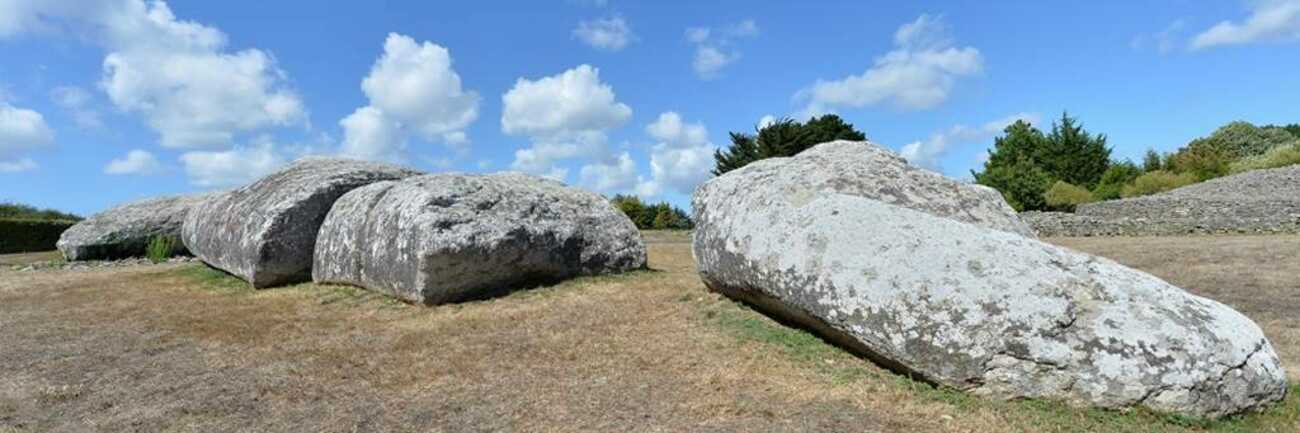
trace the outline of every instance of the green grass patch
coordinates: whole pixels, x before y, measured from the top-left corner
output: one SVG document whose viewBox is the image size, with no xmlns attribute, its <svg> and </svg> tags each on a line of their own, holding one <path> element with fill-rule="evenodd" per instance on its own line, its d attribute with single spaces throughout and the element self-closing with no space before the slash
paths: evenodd
<svg viewBox="0 0 1300 433">
<path fill-rule="evenodd" d="M 179 239 L 173 236 L 154 236 L 147 245 L 146 250 L 146 257 L 153 263 L 161 263 L 178 254 L 184 248 Z"/>
<path fill-rule="evenodd" d="M 826 376 L 833 385 L 845 385 L 862 381 L 877 381 L 902 390 L 919 400 L 942 403 L 954 409 L 957 414 L 982 412 L 999 414 L 1013 431 L 1071 433 L 1105 432 L 1110 433 L 1171 433 L 1194 432 L 1244 433 L 1300 433 L 1300 385 L 1293 385 L 1287 400 L 1263 412 L 1226 418 L 1214 421 L 1140 409 L 1124 411 L 1072 407 L 1060 402 L 1036 400 L 1000 401 L 980 398 L 951 388 L 937 387 L 874 367 L 870 363 L 803 330 L 784 326 L 741 304 L 724 300 L 704 307 L 704 319 L 743 342 L 767 345 L 782 356 Z"/>
<path fill-rule="evenodd" d="M 251 285 L 245 281 L 223 271 L 208 266 L 204 264 L 195 263 L 180 268 L 174 271 L 176 275 L 188 279 L 195 285 L 209 291 L 225 294 L 233 294 L 242 293 L 251 294 L 255 292 Z"/>
</svg>

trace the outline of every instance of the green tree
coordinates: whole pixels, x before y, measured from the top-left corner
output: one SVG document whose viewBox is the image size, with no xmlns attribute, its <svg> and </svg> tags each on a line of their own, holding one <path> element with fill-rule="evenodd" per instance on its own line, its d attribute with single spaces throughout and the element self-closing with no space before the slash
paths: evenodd
<svg viewBox="0 0 1300 433">
<path fill-rule="evenodd" d="M 786 157 L 795 155 L 817 144 L 837 140 L 848 140 L 859 141 L 866 140 L 865 134 L 854 129 L 853 125 L 846 122 L 837 115 L 830 114 L 812 118 L 805 123 L 801 123 L 788 118 L 781 119 L 766 126 L 756 128 L 755 134 L 730 132 L 731 144 L 726 150 L 715 151 L 715 167 L 713 174 L 720 175 L 758 160 L 774 157 Z"/>
<path fill-rule="evenodd" d="M 1092 192 L 1093 197 L 1099 200 L 1108 200 L 1121 198 L 1123 187 L 1135 179 L 1143 173 L 1144 169 L 1129 161 L 1112 162 Z M 1144 167 L 1149 164 L 1152 157 L 1154 157 L 1155 164 L 1159 164 L 1161 157 L 1150 150 L 1144 160 Z M 1159 170 L 1158 166 L 1153 171 Z"/>
<path fill-rule="evenodd" d="M 1017 121 L 1004 129 L 1004 134 L 996 138 L 981 172 L 971 172 L 977 183 L 994 188 L 1000 192 L 1011 206 L 1018 211 L 1029 210 L 1040 210 L 1044 208 L 1043 195 L 1052 182 L 1051 178 L 1036 162 L 1037 154 L 1047 146 L 1047 140 L 1041 131 L 1024 121 Z"/>
<path fill-rule="evenodd" d="M 1026 157 L 1007 163 L 988 167 L 981 173 L 976 174 L 977 183 L 992 187 L 1000 192 L 1012 208 L 1018 211 L 1046 209 L 1045 194 L 1053 182 L 1052 177 Z"/>
<path fill-rule="evenodd" d="M 1104 134 L 1093 135 L 1086 131 L 1076 118 L 1069 117 L 1067 113 L 1063 113 L 1059 122 L 1054 122 L 1052 131 L 1047 137 L 1048 146 L 1035 158 L 1042 168 L 1055 179 L 1086 188 L 1094 188 L 1110 164 L 1111 149 L 1106 146 L 1106 138 Z"/>
<path fill-rule="evenodd" d="M 981 172 L 972 172 L 976 182 L 999 190 L 1017 211 L 1047 209 L 1042 195 L 1057 180 L 1088 189 L 1097 186 L 1110 164 L 1110 150 L 1106 145 L 1106 135 L 1094 135 L 1085 130 L 1077 120 L 1064 112 L 1059 122 L 1054 123 L 1050 134 L 1045 134 L 1027 122 L 1018 121 L 1006 127 L 1002 136 L 997 137 Z"/>
<path fill-rule="evenodd" d="M 693 222 L 685 211 L 666 202 L 662 202 L 655 204 L 647 204 L 637 196 L 618 194 L 611 199 L 612 204 L 626 214 L 639 229 L 680 230 L 693 228 Z"/>
<path fill-rule="evenodd" d="M 618 194 L 611 201 L 615 206 L 627 215 L 638 228 L 643 228 L 651 226 L 655 215 L 651 213 L 649 209 L 641 199 L 635 196 Z"/>
<path fill-rule="evenodd" d="M 1144 172 L 1154 171 L 1164 169 L 1162 157 L 1156 150 L 1149 148 L 1144 155 L 1143 159 L 1142 170 Z"/>
</svg>

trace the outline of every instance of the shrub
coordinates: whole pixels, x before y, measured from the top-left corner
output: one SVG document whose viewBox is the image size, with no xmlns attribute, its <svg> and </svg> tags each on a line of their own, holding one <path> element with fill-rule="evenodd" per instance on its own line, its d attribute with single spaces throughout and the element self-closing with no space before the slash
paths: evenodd
<svg viewBox="0 0 1300 433">
<path fill-rule="evenodd" d="M 1179 151 L 1173 158 L 1173 171 L 1176 173 L 1193 175 L 1198 181 L 1202 181 L 1219 177 L 1229 174 L 1230 164 L 1235 160 L 1226 152 L 1207 145 L 1198 145 L 1194 144 Z"/>
<path fill-rule="evenodd" d="M 1143 173 L 1143 170 L 1133 163 L 1129 161 L 1123 161 L 1119 162 L 1112 162 L 1110 166 L 1103 175 L 1097 186 L 1093 189 L 1092 194 L 1095 199 L 1100 200 L 1108 200 L 1120 198 L 1123 186 L 1129 183 L 1134 179 Z M 1155 158 L 1158 164 L 1159 156 L 1155 154 Z"/>
<path fill-rule="evenodd" d="M 1073 212 L 1078 205 L 1096 201 L 1092 193 L 1086 189 L 1063 181 L 1057 181 L 1044 193 L 1044 200 L 1049 209 L 1058 211 Z"/>
<path fill-rule="evenodd" d="M 1233 162 L 1230 166 L 1230 172 L 1234 174 L 1250 170 L 1282 167 L 1291 165 L 1300 164 L 1300 140 L 1287 145 L 1279 146 L 1274 148 L 1262 155 Z"/>
<path fill-rule="evenodd" d="M 173 236 L 155 236 L 150 241 L 146 249 L 146 256 L 152 263 L 160 263 L 178 254 L 181 249 L 181 244 L 178 239 Z"/>
<path fill-rule="evenodd" d="M 1188 150 L 1200 147 L 1206 147 L 1219 152 L 1231 160 L 1260 155 L 1277 146 L 1291 141 L 1296 138 L 1283 128 L 1269 127 L 1262 128 L 1243 121 L 1235 121 L 1221 127 L 1213 132 L 1210 136 L 1193 140 L 1183 150 Z"/>
<path fill-rule="evenodd" d="M 73 221 L 78 221 L 82 219 L 80 216 L 51 209 L 39 209 L 29 205 L 14 203 L 0 203 L 0 218 L 11 219 L 44 220 Z"/>
<path fill-rule="evenodd" d="M 75 221 L 44 220 L 31 219 L 0 219 L 0 254 L 24 252 L 47 251 L 56 249 L 56 244 L 63 231 L 75 224 Z"/>
<path fill-rule="evenodd" d="M 1134 179 L 1132 183 L 1124 187 L 1121 193 L 1122 197 L 1135 197 L 1153 194 L 1170 190 L 1195 183 L 1198 181 L 1195 175 L 1188 173 L 1184 173 L 1178 174 L 1161 170 L 1146 173 Z"/>
</svg>

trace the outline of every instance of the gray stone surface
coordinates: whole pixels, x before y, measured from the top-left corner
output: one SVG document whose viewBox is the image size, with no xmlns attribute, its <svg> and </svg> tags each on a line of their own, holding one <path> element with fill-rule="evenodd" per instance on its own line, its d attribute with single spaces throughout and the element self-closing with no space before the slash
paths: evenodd
<svg viewBox="0 0 1300 433">
<path fill-rule="evenodd" d="M 1109 408 L 1141 407 L 1196 416 L 1216 417 L 1260 408 L 1284 398 L 1287 384 L 1276 353 L 1256 323 L 1223 304 L 1193 295 L 1152 276 L 1107 260 L 1061 248 L 982 222 L 965 221 L 900 206 L 925 201 L 920 199 L 893 202 L 835 191 L 791 192 L 788 185 L 802 179 L 829 176 L 816 171 L 842 172 L 846 167 L 828 160 L 821 164 L 790 164 L 801 156 L 759 164 L 718 177 L 698 188 L 693 198 L 696 223 L 692 246 L 702 278 L 709 288 L 805 327 L 887 367 L 932 382 L 995 398 L 1041 398 Z M 918 190 L 907 177 L 894 177 L 877 188 L 888 190 Z"/>
<path fill-rule="evenodd" d="M 99 213 L 72 226 L 62 234 L 56 246 L 68 261 L 91 260 L 107 260 L 145 256 L 148 243 L 157 236 L 168 236 L 180 239 L 181 227 L 188 212 L 195 204 L 207 198 L 209 194 L 195 194 L 142 200 L 121 205 Z"/>
<path fill-rule="evenodd" d="M 1040 236 L 1145 236 L 1230 233 L 1253 234 L 1300 233 L 1300 165 L 1287 167 L 1252 171 L 1208 181 L 1149 196 L 1099 202 L 1080 205 L 1075 214 L 1046 212 L 1024 213 L 1020 217 L 1032 226 Z"/>
<path fill-rule="evenodd" d="M 835 141 L 818 145 L 791 158 L 769 158 L 744 166 L 746 179 L 781 197 L 795 202 L 811 199 L 824 194 L 837 193 L 873 199 L 940 216 L 1033 237 L 1033 230 L 1021 221 L 997 191 L 984 186 L 960 182 L 931 171 L 912 166 L 903 158 L 890 150 L 870 142 Z"/>
<path fill-rule="evenodd" d="M 182 239 L 192 253 L 207 264 L 226 271 L 251 283 L 254 287 L 261 288 L 309 280 L 315 243 L 320 225 L 337 198 L 355 188 L 380 181 L 398 179 L 418 174 L 418 172 L 388 164 L 322 157 L 309 157 L 298 160 L 287 167 L 244 187 L 216 195 L 196 205 L 187 217 L 182 230 Z"/>
<path fill-rule="evenodd" d="M 321 227 L 314 258 L 313 279 L 318 282 L 352 284 L 414 302 L 434 304 L 486 296 L 521 287 L 574 276 L 619 272 L 646 267 L 646 249 L 634 224 L 603 197 L 542 178 L 516 173 L 481 175 L 448 173 L 414 177 L 392 182 L 380 182 L 351 191 L 339 199 Z"/>
</svg>

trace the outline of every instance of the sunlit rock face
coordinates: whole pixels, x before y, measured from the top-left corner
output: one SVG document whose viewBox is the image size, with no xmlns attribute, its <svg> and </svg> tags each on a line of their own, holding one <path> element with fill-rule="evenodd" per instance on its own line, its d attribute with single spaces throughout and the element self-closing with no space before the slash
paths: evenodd
<svg viewBox="0 0 1300 433">
<path fill-rule="evenodd" d="M 431 304 L 478 298 L 575 276 L 623 272 L 646 267 L 646 248 L 635 225 L 604 197 L 543 178 L 516 173 L 484 175 L 448 173 L 413 177 L 398 181 L 382 182 L 357 189 L 341 197 L 325 220 L 316 245 L 313 277 L 316 282 L 350 284 L 385 293 L 413 302 Z"/>
<path fill-rule="evenodd" d="M 1194 416 L 1215 417 L 1262 408 L 1285 397 L 1287 384 L 1278 357 L 1256 323 L 1223 304 L 1188 293 L 1153 276 L 1107 260 L 1036 241 L 996 193 L 978 187 L 956 186 L 935 174 L 921 176 L 883 148 L 867 143 L 831 142 L 792 157 L 760 161 L 707 182 L 693 196 L 696 227 L 692 246 L 702 279 L 711 289 L 803 326 L 885 366 L 936 383 L 995 398 L 1042 398 L 1107 408 L 1142 407 Z"/>
<path fill-rule="evenodd" d="M 387 164 L 335 158 L 309 157 L 298 160 L 287 167 L 246 186 L 215 195 L 200 203 L 188 214 L 182 229 L 182 238 L 189 251 L 206 263 L 243 279 L 258 288 L 309 281 L 314 248 L 319 227 L 336 200 L 345 193 L 353 189 L 379 181 L 399 179 L 419 174 L 415 171 Z"/>
<path fill-rule="evenodd" d="M 56 246 L 68 261 L 92 260 L 110 260 L 144 256 L 150 242 L 157 237 L 179 238 L 185 217 L 194 206 L 211 196 L 207 194 L 193 194 L 142 200 L 123 204 L 97 214 L 74 225 L 63 233 Z M 185 254 L 183 247 L 179 245 L 175 253 Z"/>
</svg>

